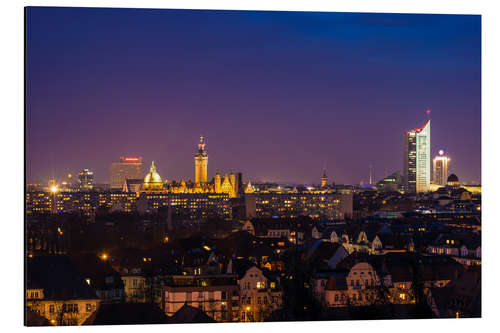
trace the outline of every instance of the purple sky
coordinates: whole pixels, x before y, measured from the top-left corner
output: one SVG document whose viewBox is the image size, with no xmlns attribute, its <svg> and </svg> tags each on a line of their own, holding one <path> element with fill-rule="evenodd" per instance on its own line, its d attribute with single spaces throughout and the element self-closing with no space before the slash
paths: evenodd
<svg viewBox="0 0 500 333">
<path fill-rule="evenodd" d="M 369 164 L 373 165 L 376 180 L 403 167 L 403 132 L 421 126 L 426 120 L 425 109 L 432 109 L 432 154 L 443 148 L 451 157 L 450 171 L 466 182 L 481 181 L 481 17 L 472 15 L 430 15 L 225 11 L 155 10 L 29 7 L 27 11 L 27 117 L 26 139 L 27 181 L 45 184 L 51 175 L 60 180 L 68 172 L 75 173 L 84 168 L 92 169 L 98 182 L 109 182 L 109 164 L 123 155 L 143 156 L 146 171 L 153 159 L 162 177 L 171 180 L 194 179 L 193 159 L 200 134 L 206 136 L 210 179 L 217 172 L 241 171 L 245 180 L 318 183 L 325 164 L 330 181 L 338 183 L 368 182 Z"/>
</svg>

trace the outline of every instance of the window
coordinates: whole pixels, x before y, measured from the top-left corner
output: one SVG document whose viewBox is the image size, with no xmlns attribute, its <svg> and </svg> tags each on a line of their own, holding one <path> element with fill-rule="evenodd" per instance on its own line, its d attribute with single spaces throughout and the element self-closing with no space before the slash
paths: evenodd
<svg viewBox="0 0 500 333">
<path fill-rule="evenodd" d="M 55 308 L 54 304 L 50 304 L 52 305 L 49 305 L 49 313 L 54 313 L 54 308 Z"/>
<path fill-rule="evenodd" d="M 261 304 L 261 297 L 258 297 L 258 299 L 257 303 L 260 304 Z"/>
<path fill-rule="evenodd" d="M 339 296 L 337 293 L 335 296 L 335 302 L 338 302 L 339 298 Z"/>
<path fill-rule="evenodd" d="M 65 313 L 70 313 L 74 312 L 77 313 L 78 311 L 78 305 L 76 304 L 63 304 L 62 308 L 62 312 Z"/>
<path fill-rule="evenodd" d="M 267 297 L 264 297 L 263 300 L 264 300 L 264 304 L 268 305 L 266 304 L 268 304 L 268 300 Z"/>
<path fill-rule="evenodd" d="M 136 287 L 137 285 L 137 279 L 133 279 L 132 283 L 133 281 L 133 286 Z"/>
<path fill-rule="evenodd" d="M 86 304 L 86 312 L 91 312 L 92 310 L 92 305 L 90 304 Z"/>
<path fill-rule="evenodd" d="M 222 291 L 221 293 L 221 297 L 224 301 L 226 298 L 226 291 Z"/>
</svg>

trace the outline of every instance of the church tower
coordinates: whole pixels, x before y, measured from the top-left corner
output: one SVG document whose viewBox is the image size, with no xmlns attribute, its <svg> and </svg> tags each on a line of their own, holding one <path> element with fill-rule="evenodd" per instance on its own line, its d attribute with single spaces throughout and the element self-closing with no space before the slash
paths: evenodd
<svg viewBox="0 0 500 333">
<path fill-rule="evenodd" d="M 321 187 L 323 188 L 327 186 L 328 180 L 326 173 L 326 169 L 323 169 L 323 174 L 321 178 Z"/>
<path fill-rule="evenodd" d="M 208 156 L 205 150 L 204 136 L 200 136 L 200 142 L 198 145 L 198 151 L 194 158 L 195 160 L 195 183 L 199 183 L 206 184 L 207 182 L 207 174 Z"/>
</svg>

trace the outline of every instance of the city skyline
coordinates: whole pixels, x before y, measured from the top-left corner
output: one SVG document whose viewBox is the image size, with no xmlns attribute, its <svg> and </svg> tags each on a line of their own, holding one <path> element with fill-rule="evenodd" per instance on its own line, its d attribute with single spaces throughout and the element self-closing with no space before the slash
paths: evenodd
<svg viewBox="0 0 500 333">
<path fill-rule="evenodd" d="M 254 12 L 166 10 L 96 9 L 40 8 L 28 8 L 27 45 L 27 130 L 26 135 L 27 183 L 45 183 L 51 176 L 61 180 L 68 172 L 75 174 L 86 167 L 94 172 L 96 182 L 109 182 L 109 165 L 121 156 L 142 156 L 145 167 L 154 159 L 161 177 L 168 180 L 193 179 L 192 161 L 200 133 L 206 137 L 210 162 L 207 178 L 212 179 L 216 171 L 241 171 L 247 180 L 318 184 L 325 164 L 329 182 L 353 184 L 368 183 L 370 164 L 375 182 L 397 170 L 403 172 L 401 139 L 406 130 L 419 126 L 425 119 L 425 110 L 432 109 L 433 132 L 430 152 L 433 157 L 442 148 L 453 159 L 449 173 L 455 173 L 465 182 L 481 182 L 480 97 L 480 17 L 469 15 L 432 15 Z M 198 33 L 188 24 L 199 19 L 206 23 L 200 44 L 189 41 Z"/>
</svg>

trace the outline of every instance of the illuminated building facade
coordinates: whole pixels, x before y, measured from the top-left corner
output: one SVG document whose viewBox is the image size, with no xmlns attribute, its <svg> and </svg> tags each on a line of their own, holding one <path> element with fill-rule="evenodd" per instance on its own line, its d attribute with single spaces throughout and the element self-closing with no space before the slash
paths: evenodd
<svg viewBox="0 0 500 333">
<path fill-rule="evenodd" d="M 433 160 L 433 183 L 437 185 L 444 186 L 446 185 L 446 180 L 448 176 L 449 157 L 445 156 L 443 150 L 439 150 L 438 155 Z"/>
<path fill-rule="evenodd" d="M 407 193 L 419 193 L 429 191 L 430 187 L 430 120 L 426 120 L 428 121 L 421 127 L 406 132 L 404 138 L 404 188 Z"/>
<path fill-rule="evenodd" d="M 132 212 L 135 208 L 135 204 L 137 200 L 135 193 L 117 192 L 98 192 L 92 191 L 72 192 L 60 191 L 56 192 L 34 191 L 26 192 L 26 211 L 27 215 L 33 215 L 55 213 L 66 213 L 77 212 L 87 217 L 92 216 L 99 207 L 105 207 L 113 211 Z"/>
<path fill-rule="evenodd" d="M 148 174 L 147 174 L 141 187 L 140 193 L 160 193 L 164 194 L 171 193 L 176 193 L 180 194 L 184 193 L 197 194 L 209 193 L 226 194 L 231 198 L 237 198 L 248 191 L 253 191 L 253 187 L 248 183 L 243 185 L 241 173 L 234 173 L 226 174 L 222 177 L 218 171 L 212 181 L 207 181 L 207 170 L 208 156 L 205 149 L 204 137 L 200 137 L 200 142 L 198 145 L 198 152 L 195 157 L 195 182 L 183 180 L 182 178 L 179 182 L 173 181 L 169 183 L 164 182 L 156 170 L 156 168 L 153 164 Z"/>
<path fill-rule="evenodd" d="M 79 184 L 79 189 L 84 191 L 93 189 L 94 176 L 93 172 L 88 169 L 85 169 L 80 172 L 78 176 Z"/>
<path fill-rule="evenodd" d="M 399 191 L 402 184 L 402 177 L 398 170 L 390 175 L 387 176 L 381 180 L 376 184 L 377 188 L 378 189 L 382 191 Z"/>
<path fill-rule="evenodd" d="M 200 309 L 217 322 L 225 322 L 238 321 L 239 307 L 239 290 L 237 282 L 237 275 L 229 274 L 219 274 L 217 275 L 201 275 L 197 276 L 189 275 L 188 276 L 180 275 L 169 276 L 163 289 L 162 302 L 162 307 L 167 315 L 172 316 L 185 305 L 191 306 Z"/>
<path fill-rule="evenodd" d="M 229 218 L 231 213 L 231 208 L 229 205 L 229 197 L 227 194 L 205 193 L 142 193 L 137 200 L 137 209 L 139 213 L 152 213 L 156 212 L 161 208 L 172 207 L 172 213 L 182 218 L 194 220 L 203 219 L 209 217 L 216 217 Z"/>
<path fill-rule="evenodd" d="M 120 162 L 112 162 L 110 169 L 110 189 L 115 190 L 122 189 L 127 179 L 142 179 L 142 157 L 120 157 Z"/>
<path fill-rule="evenodd" d="M 200 136 L 200 142 L 198 145 L 198 151 L 194 158 L 195 162 L 195 183 L 198 184 L 198 183 L 205 184 L 207 183 L 207 174 L 208 160 L 208 156 L 205 150 L 204 136 Z"/>
<path fill-rule="evenodd" d="M 295 218 L 301 216 L 308 216 L 314 219 L 343 219 L 352 216 L 352 194 L 344 194 L 330 193 L 326 194 L 320 193 L 259 193 L 255 194 L 256 206 L 256 217 L 271 217 L 276 216 L 282 218 Z"/>
</svg>

